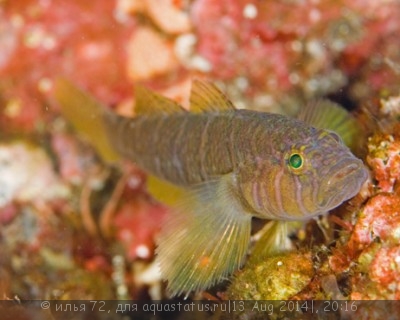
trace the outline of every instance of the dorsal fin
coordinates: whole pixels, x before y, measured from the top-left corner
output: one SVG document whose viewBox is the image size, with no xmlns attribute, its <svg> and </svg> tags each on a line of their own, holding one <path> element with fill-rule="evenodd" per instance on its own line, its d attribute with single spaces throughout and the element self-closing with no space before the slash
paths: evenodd
<svg viewBox="0 0 400 320">
<path fill-rule="evenodd" d="M 135 86 L 135 98 L 136 96 L 135 113 L 137 115 L 153 115 L 159 113 L 164 113 L 169 114 L 179 112 L 185 112 L 185 110 L 176 102 L 163 96 L 140 85 Z"/>
<path fill-rule="evenodd" d="M 190 98 L 190 111 L 199 113 L 200 112 L 214 111 L 229 110 L 235 109 L 235 108 L 231 101 L 212 83 L 198 80 L 193 80 Z"/>
<path fill-rule="evenodd" d="M 299 113 L 298 118 L 308 124 L 317 128 L 330 130 L 336 132 L 342 139 L 345 144 L 354 151 L 358 148 L 357 142 L 363 134 L 363 130 L 357 120 L 346 110 L 339 105 L 329 100 L 319 100 L 306 105 Z"/>
</svg>

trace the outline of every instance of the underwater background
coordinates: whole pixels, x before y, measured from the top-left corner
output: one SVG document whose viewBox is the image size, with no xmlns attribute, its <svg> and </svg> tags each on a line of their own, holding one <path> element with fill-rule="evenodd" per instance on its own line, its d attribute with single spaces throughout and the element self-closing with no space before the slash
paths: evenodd
<svg viewBox="0 0 400 320">
<path fill-rule="evenodd" d="M 357 156 L 362 159 L 369 170 L 369 178 L 357 195 L 326 215 L 296 225 L 282 245 L 283 251 L 271 256 L 251 253 L 244 267 L 217 287 L 188 298 L 218 301 L 228 300 L 399 300 L 400 293 L 400 2 L 396 0 L 320 0 L 253 1 L 237 0 L 1 0 L 0 5 L 0 296 L 7 300 L 99 300 L 170 301 L 154 260 L 155 242 L 161 227 L 168 219 L 168 206 L 155 200 L 147 190 L 147 174 L 126 159 L 113 166 L 101 157 L 91 142 L 65 118 L 55 94 L 55 81 L 64 77 L 118 114 L 134 116 L 135 86 L 143 85 L 189 108 L 190 88 L 193 78 L 214 82 L 238 108 L 277 113 L 294 116 L 308 103 L 323 98 L 336 102 L 353 114 L 364 131 L 357 141 Z M 374 308 L 375 318 L 366 316 L 369 306 L 362 306 L 350 315 L 355 318 L 376 319 L 395 314 L 393 308 Z M 265 222 L 254 219 L 252 242 L 265 241 L 259 232 Z M 45 319 L 58 319 L 55 315 L 37 313 Z"/>
</svg>

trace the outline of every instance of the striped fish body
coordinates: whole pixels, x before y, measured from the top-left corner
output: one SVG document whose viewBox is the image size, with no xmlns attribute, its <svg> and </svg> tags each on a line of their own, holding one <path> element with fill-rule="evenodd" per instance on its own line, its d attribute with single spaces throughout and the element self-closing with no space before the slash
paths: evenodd
<svg viewBox="0 0 400 320">
<path fill-rule="evenodd" d="M 189 186 L 204 182 L 221 175 L 232 172 L 236 166 L 237 160 L 244 156 L 235 145 L 236 135 L 241 135 L 242 128 L 238 127 L 238 123 L 252 121 L 237 118 L 238 111 L 229 111 L 222 113 L 205 113 L 195 114 L 187 112 L 170 115 L 141 116 L 131 119 L 109 114 L 105 118 L 109 132 L 115 133 L 110 135 L 117 151 L 125 157 L 132 160 L 148 172 L 171 183 L 181 186 Z M 238 130 L 231 131 L 234 126 Z"/>
<path fill-rule="evenodd" d="M 108 113 L 105 118 L 110 137 L 118 153 L 136 162 L 139 166 L 156 176 L 178 186 L 189 187 L 213 180 L 227 174 L 232 174 L 231 187 L 240 200 L 246 212 L 261 218 L 284 220 L 302 220 L 326 212 L 338 204 L 334 202 L 325 201 L 318 192 L 325 182 L 329 181 L 328 175 L 338 158 L 352 163 L 353 170 L 344 164 L 344 170 L 350 172 L 359 172 L 360 180 L 355 176 L 353 180 L 357 185 L 364 174 L 362 162 L 354 157 L 348 148 L 342 144 L 336 135 L 325 130 L 317 129 L 308 125 L 302 121 L 276 114 L 265 113 L 248 110 L 231 110 L 229 111 L 196 113 L 182 112 L 165 115 L 141 116 L 131 119 Z M 288 166 L 288 160 L 291 153 L 300 153 L 304 155 L 307 168 L 300 172 L 292 172 Z M 332 207 L 321 205 L 324 201 Z M 346 183 L 352 185 L 351 181 Z"/>
</svg>

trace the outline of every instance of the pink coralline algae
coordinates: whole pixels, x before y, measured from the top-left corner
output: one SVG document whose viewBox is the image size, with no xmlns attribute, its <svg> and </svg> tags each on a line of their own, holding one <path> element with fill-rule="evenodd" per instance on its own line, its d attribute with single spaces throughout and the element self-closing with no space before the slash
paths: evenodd
<svg viewBox="0 0 400 320">
<path fill-rule="evenodd" d="M 257 82 L 266 81 L 271 82 L 283 89 L 290 87 L 288 64 L 292 53 L 286 49 L 283 43 L 288 43 L 301 33 L 302 27 L 291 30 L 290 27 L 280 29 L 282 22 L 278 20 L 270 21 L 268 11 L 277 12 L 275 7 L 281 6 L 270 2 L 270 10 L 263 10 L 260 4 L 251 3 L 247 4 L 243 1 L 224 1 L 200 0 L 195 2 L 192 11 L 192 15 L 198 38 L 197 52 L 208 60 L 212 66 L 211 74 L 219 78 L 228 79 L 238 76 L 248 77 L 250 81 Z M 254 16 L 248 17 L 245 13 L 245 6 L 251 6 Z M 270 72 L 270 78 L 266 78 L 267 72 Z"/>
<path fill-rule="evenodd" d="M 378 284 L 397 292 L 397 299 L 400 298 L 400 246 L 395 246 L 390 248 L 383 248 L 378 251 L 371 265 L 371 269 L 370 274 L 371 280 L 378 283 Z"/>
<path fill-rule="evenodd" d="M 399 101 L 397 97 L 393 97 L 381 102 L 382 119 L 380 123 L 380 129 L 369 138 L 368 145 L 368 154 L 366 160 L 372 171 L 371 196 L 359 211 L 358 216 L 348 242 L 342 249 L 342 254 L 347 254 L 348 260 L 347 268 L 351 267 L 351 261 L 358 261 L 353 267 L 354 274 L 351 280 L 352 293 L 350 299 L 400 299 L 400 249 L 399 245 L 400 235 L 400 195 L 399 191 L 400 167 L 400 146 L 399 125 L 396 119 L 399 109 Z M 386 118 L 382 115 L 391 115 Z"/>
<path fill-rule="evenodd" d="M 115 5 L 113 1 L 104 0 L 93 2 L 71 1 L 47 1 L 23 0 L 21 1 L 7 1 L 0 6 L 0 41 L 8 45 L 2 47 L 0 58 L 0 85 L 1 95 L 4 102 L 0 108 L 0 120 L 6 122 L 11 119 L 8 127 L 30 130 L 35 128 L 37 121 L 45 118 L 49 106 L 53 106 L 51 95 L 53 81 L 56 76 L 71 77 L 74 81 L 91 89 L 94 94 L 107 104 L 114 104 L 130 94 L 131 88 L 127 80 L 125 70 L 126 52 L 125 43 L 134 28 L 134 23 L 131 18 L 121 23 L 112 16 Z M 47 104 L 47 110 L 42 106 Z"/>
<path fill-rule="evenodd" d="M 375 179 L 377 180 L 377 184 L 380 189 L 385 192 L 392 192 L 395 184 L 400 178 L 400 137 L 394 135 L 387 134 L 383 135 L 376 135 L 370 139 L 370 142 L 368 146 L 369 150 L 369 154 L 367 158 L 368 163 L 375 173 Z M 398 124 L 395 130 L 400 129 Z"/>
<path fill-rule="evenodd" d="M 294 88 L 300 89 L 308 96 L 312 96 L 331 93 L 343 86 L 350 85 L 350 93 L 355 98 L 368 93 L 364 88 L 368 84 L 375 90 L 392 84 L 395 76 L 385 64 L 381 56 L 382 50 L 387 58 L 398 59 L 399 55 L 394 44 L 400 30 L 400 23 L 398 19 L 400 7 L 397 1 L 390 1 L 383 4 L 372 1 L 294 1 L 288 2 L 229 0 L 196 0 L 190 10 L 197 38 L 197 52 L 211 64 L 209 76 L 226 80 L 241 78 L 248 82 L 246 91 L 263 90 L 276 99 L 284 92 L 290 91 Z M 373 52 L 378 44 L 380 48 L 379 54 Z"/>
<path fill-rule="evenodd" d="M 400 288 L 399 284 L 400 278 L 400 248 L 399 244 L 393 245 L 374 243 L 364 250 L 357 260 L 358 264 L 354 267 L 355 271 L 351 281 L 352 292 L 350 297 L 354 300 L 383 300 L 385 299 L 396 300 L 400 299 Z"/>
<path fill-rule="evenodd" d="M 372 171 L 373 192 L 372 195 L 360 212 L 352 234 L 350 240 L 350 244 L 356 249 L 362 249 L 378 238 L 386 243 L 397 243 L 400 238 L 400 196 L 399 192 L 400 166 L 400 135 L 398 134 L 400 127 L 398 123 L 391 118 L 382 122 L 381 127 L 384 126 L 385 133 L 378 131 L 369 138 L 368 143 L 368 152 L 366 160 Z M 396 113 L 399 104 L 397 99 L 390 99 L 381 102 L 381 112 L 387 114 Z"/>
<path fill-rule="evenodd" d="M 148 199 L 142 198 L 138 198 L 129 201 L 122 205 L 116 214 L 115 219 L 113 223 L 116 228 L 116 238 L 124 245 L 126 252 L 126 257 L 130 260 L 134 260 L 138 258 L 145 259 L 149 259 L 153 257 L 155 244 L 154 241 L 154 235 L 157 234 L 163 222 L 166 215 L 166 208 L 160 205 L 156 205 L 149 203 Z"/>
<path fill-rule="evenodd" d="M 371 244 L 374 240 L 379 239 L 386 242 L 397 243 L 400 239 L 400 199 L 397 195 L 391 194 L 379 194 L 368 201 L 368 202 L 362 210 L 356 223 L 350 239 L 350 244 L 353 244 L 354 249 L 361 249 L 366 247 Z"/>
<path fill-rule="evenodd" d="M 54 152 L 57 157 L 59 168 L 59 174 L 63 180 L 73 185 L 81 185 L 86 178 L 88 173 L 89 165 L 93 162 L 94 154 L 89 151 L 86 147 L 86 149 L 81 145 L 78 142 L 71 134 L 63 133 L 57 133 L 55 132 L 52 137 L 51 144 Z"/>
</svg>

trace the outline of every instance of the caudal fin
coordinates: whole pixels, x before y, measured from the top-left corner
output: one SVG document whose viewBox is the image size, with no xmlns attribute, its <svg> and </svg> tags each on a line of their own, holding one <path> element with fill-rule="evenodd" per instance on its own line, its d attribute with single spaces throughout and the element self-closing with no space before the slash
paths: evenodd
<svg viewBox="0 0 400 320">
<path fill-rule="evenodd" d="M 62 114 L 73 126 L 78 133 L 83 135 L 88 141 L 98 152 L 102 159 L 108 162 L 114 162 L 119 159 L 119 157 L 112 147 L 108 138 L 107 131 L 103 123 L 103 116 L 106 109 L 102 104 L 93 97 L 76 86 L 67 79 L 60 78 L 55 81 L 55 96 L 61 107 Z"/>
</svg>

